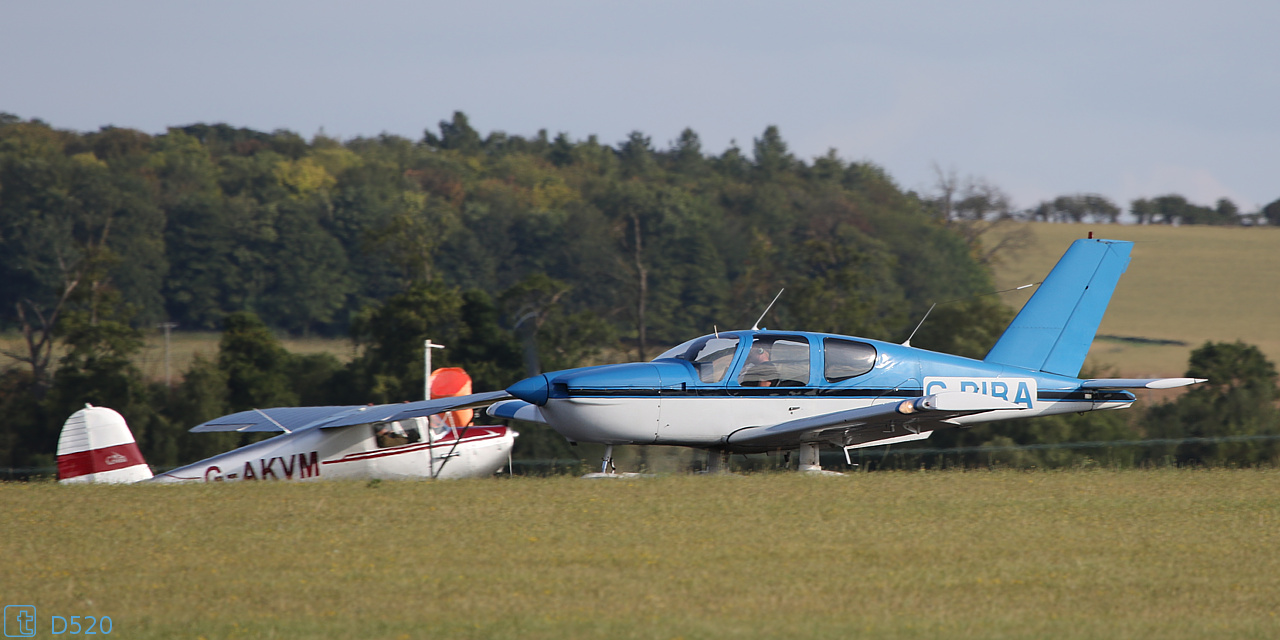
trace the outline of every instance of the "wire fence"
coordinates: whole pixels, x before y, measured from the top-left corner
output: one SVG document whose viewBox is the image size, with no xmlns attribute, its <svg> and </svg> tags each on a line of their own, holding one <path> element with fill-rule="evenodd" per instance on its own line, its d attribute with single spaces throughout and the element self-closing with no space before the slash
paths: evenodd
<svg viewBox="0 0 1280 640">
<path fill-rule="evenodd" d="M 935 455 L 1032 451 L 1063 449 L 1084 449 L 1138 447 L 1159 447 L 1180 446 L 1188 444 L 1217 444 L 1273 441 L 1280 440 L 1280 435 L 1241 435 L 1239 436 L 1205 437 L 1194 437 L 1174 439 L 1117 440 L 1063 443 L 1048 443 L 1017 445 L 985 445 L 945 448 L 901 448 L 890 451 L 888 445 L 882 449 L 872 448 L 862 449 L 866 453 L 856 454 L 870 457 L 878 455 L 883 456 L 898 454 L 927 455 Z"/>
<path fill-rule="evenodd" d="M 511 464 L 515 475 L 545 476 L 560 475 L 572 475 L 584 473 L 589 461 L 573 458 L 556 459 L 547 458 L 545 459 L 513 459 Z M 56 478 L 57 466 L 31 466 L 29 467 L 0 467 L 0 481 L 52 480 Z M 160 474 L 180 467 L 152 467 L 153 473 Z M 500 473 L 507 473 L 505 467 Z"/>
<path fill-rule="evenodd" d="M 897 446 L 870 447 L 849 451 L 849 459 L 856 464 L 875 463 L 870 468 L 881 467 L 905 468 L 918 465 L 929 458 L 953 461 L 953 465 L 965 466 L 963 460 L 982 456 L 991 457 L 1008 454 L 1055 451 L 1099 450 L 1113 453 L 1125 450 L 1132 452 L 1161 448 L 1169 450 L 1190 445 L 1250 444 L 1280 441 L 1280 434 L 1253 434 L 1230 436 L 1048 443 L 987 445 L 940 448 Z M 554 458 L 520 459 L 512 459 L 510 473 L 514 475 L 535 476 L 580 475 L 595 467 L 595 461 L 573 458 Z M 0 481 L 50 480 L 56 478 L 57 466 L 0 467 Z M 745 469 L 784 468 L 785 464 L 760 464 L 758 455 L 742 457 L 743 462 L 735 466 Z M 840 466 L 846 464 L 844 453 L 837 451 L 823 451 L 821 458 L 824 466 Z M 1165 459 L 1148 458 L 1147 464 L 1157 466 L 1176 466 L 1177 462 L 1167 455 Z M 1037 466 L 1000 461 L 998 466 Z M 155 468 L 157 474 L 177 467 Z M 1233 462 L 1231 466 L 1247 466 Z"/>
<path fill-rule="evenodd" d="M 851 451 L 848 460 L 862 470 L 895 469 L 971 469 L 994 468 L 1030 469 L 1045 468 L 1093 468 L 1212 467 L 1272 467 L 1280 463 L 1280 434 L 1249 434 L 1230 436 L 1167 438 L 1024 444 L 994 443 L 972 446 L 947 447 L 907 446 L 870 448 Z M 834 467 L 847 465 L 843 451 L 823 456 L 823 464 Z"/>
</svg>

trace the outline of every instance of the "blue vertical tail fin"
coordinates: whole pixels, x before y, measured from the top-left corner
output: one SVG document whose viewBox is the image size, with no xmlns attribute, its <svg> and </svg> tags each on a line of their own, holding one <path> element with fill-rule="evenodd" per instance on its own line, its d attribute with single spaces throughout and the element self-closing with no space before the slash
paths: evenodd
<svg viewBox="0 0 1280 640">
<path fill-rule="evenodd" d="M 984 361 L 1073 377 L 1078 375 L 1117 283 L 1129 263 L 1133 242 L 1097 239 L 1081 239 L 1074 242 L 986 356 Z"/>
</svg>

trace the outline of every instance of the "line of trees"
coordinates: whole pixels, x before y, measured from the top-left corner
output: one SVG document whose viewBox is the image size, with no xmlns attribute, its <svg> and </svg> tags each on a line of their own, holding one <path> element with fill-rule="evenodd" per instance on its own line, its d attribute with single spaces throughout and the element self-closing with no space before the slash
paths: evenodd
<svg viewBox="0 0 1280 640">
<path fill-rule="evenodd" d="M 1016 208 L 1008 194 L 997 186 L 979 178 L 960 179 L 955 172 L 945 172 L 935 167 L 936 179 L 933 191 L 925 197 L 940 217 L 946 220 L 974 223 L 1004 220 L 1073 223 L 1115 224 L 1126 211 L 1113 200 L 1097 193 L 1082 193 L 1062 195 L 1027 208 Z M 1195 204 L 1178 194 L 1167 194 L 1155 197 L 1131 199 L 1127 210 L 1131 220 L 1138 224 L 1245 226 L 1280 225 L 1280 199 L 1251 212 L 1243 211 L 1229 198 L 1221 198 L 1212 206 Z"/>
<path fill-rule="evenodd" d="M 852 285 L 835 305 L 856 299 L 857 313 L 826 313 L 818 322 L 851 330 L 892 333 L 929 300 L 982 291 L 990 281 L 962 238 L 937 225 L 919 196 L 901 191 L 875 164 L 844 162 L 834 152 L 808 163 L 793 156 L 774 127 L 755 139 L 750 155 L 734 146 L 719 155 L 706 155 L 692 130 L 661 150 L 638 132 L 613 147 L 595 140 L 478 134 L 460 112 L 418 141 L 387 135 L 341 142 L 318 135 L 309 142 L 289 131 L 266 133 L 220 125 L 192 125 L 155 136 L 117 127 L 84 134 L 55 129 L 41 122 L 0 115 L 0 279 L 0 325 L 31 334 L 26 361 L 46 374 L 53 327 L 68 304 L 96 310 L 105 291 L 116 291 L 128 303 L 131 323 L 177 322 L 182 329 L 217 329 L 231 312 L 252 310 L 274 328 L 296 333 L 347 334 L 365 308 L 418 284 L 439 283 L 500 297 L 514 290 L 540 321 L 539 296 L 567 316 L 590 310 L 644 349 L 719 325 L 740 323 L 782 286 L 843 277 Z"/>
</svg>

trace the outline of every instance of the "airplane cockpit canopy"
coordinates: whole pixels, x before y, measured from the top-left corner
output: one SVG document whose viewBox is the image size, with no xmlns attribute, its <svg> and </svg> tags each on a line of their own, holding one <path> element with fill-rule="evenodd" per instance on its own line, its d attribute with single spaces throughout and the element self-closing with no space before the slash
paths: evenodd
<svg viewBox="0 0 1280 640">
<path fill-rule="evenodd" d="M 739 343 L 739 336 L 728 334 L 722 335 L 708 335 L 685 342 L 659 355 L 655 360 L 674 358 L 687 361 L 693 364 L 698 373 L 700 380 L 705 383 L 713 383 L 720 382 L 732 361 Z"/>
<path fill-rule="evenodd" d="M 792 334 L 762 333 L 743 334 L 736 332 L 707 335 L 687 341 L 662 353 L 653 360 L 672 359 L 683 360 L 692 364 L 700 382 L 707 384 L 722 383 L 731 372 L 730 386 L 759 387 L 789 387 L 834 384 L 867 374 L 874 369 L 879 355 L 875 346 L 858 340 L 831 336 L 809 336 Z M 821 341 L 819 367 L 810 378 L 810 349 L 817 349 Z M 733 367 L 739 347 L 747 351 L 737 367 Z"/>
</svg>

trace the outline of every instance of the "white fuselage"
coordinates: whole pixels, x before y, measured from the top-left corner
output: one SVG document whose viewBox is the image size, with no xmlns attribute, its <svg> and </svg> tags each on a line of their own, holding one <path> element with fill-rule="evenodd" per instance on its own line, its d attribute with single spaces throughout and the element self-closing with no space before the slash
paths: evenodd
<svg viewBox="0 0 1280 640">
<path fill-rule="evenodd" d="M 371 425 L 362 424 L 330 429 L 312 429 L 284 434 L 157 475 L 152 479 L 157 482 L 262 480 L 362 479 L 404 479 L 457 478 L 489 475 L 508 464 L 516 433 L 504 426 L 477 426 L 464 429 L 421 429 L 429 435 L 424 442 L 380 445 Z"/>
<path fill-rule="evenodd" d="M 718 397 L 586 397 L 552 398 L 540 409 L 554 429 L 571 441 L 610 444 L 653 444 L 704 447 L 715 447 L 722 444 L 730 433 L 743 427 L 772 425 L 792 420 L 885 403 L 901 402 L 903 398 Z M 954 419 L 958 425 L 1094 410 L 1127 408 L 1131 402 L 1084 403 L 1077 401 L 1037 400 L 1030 409 L 1014 411 L 994 411 Z"/>
</svg>

